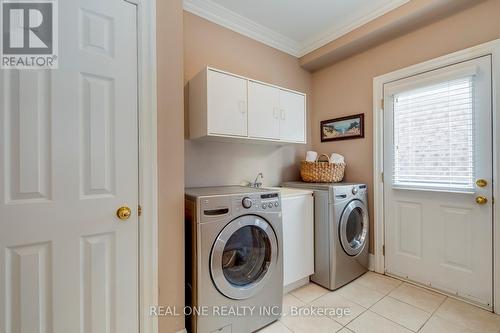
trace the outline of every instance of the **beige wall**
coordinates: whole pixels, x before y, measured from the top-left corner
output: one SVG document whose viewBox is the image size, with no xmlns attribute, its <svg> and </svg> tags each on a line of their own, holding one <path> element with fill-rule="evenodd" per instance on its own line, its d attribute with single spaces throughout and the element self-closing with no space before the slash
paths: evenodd
<svg viewBox="0 0 500 333">
<path fill-rule="evenodd" d="M 346 181 L 366 182 L 373 189 L 373 161 L 372 100 L 373 78 L 386 73 L 495 39 L 500 38 L 500 21 L 498 17 L 500 10 L 500 0 L 490 0 L 485 2 L 380 45 L 364 52 L 353 56 L 313 74 L 312 95 L 313 112 L 312 121 L 313 148 L 319 151 L 329 153 L 334 151 L 342 154 L 346 157 L 348 164 Z M 365 138 L 328 143 L 320 143 L 319 121 L 352 114 L 365 112 Z M 373 217 L 373 191 L 370 189 L 370 212 Z"/>
<path fill-rule="evenodd" d="M 183 241 L 184 199 L 184 183 L 183 110 L 183 70 L 182 0 L 157 0 L 157 68 L 158 120 L 158 167 L 159 181 L 158 185 L 159 199 L 159 235 L 159 305 L 175 306 L 180 310 L 184 305 L 184 245 Z M 177 332 L 185 327 L 183 317 L 160 317 L 159 321 L 160 333 L 166 333 Z"/>
<path fill-rule="evenodd" d="M 187 12 L 184 12 L 184 82 L 187 83 L 191 78 L 208 65 L 213 67 L 306 93 L 310 97 L 311 89 L 311 74 L 299 66 L 298 59 Z M 298 179 L 297 161 L 305 154 L 306 145 L 293 145 L 281 146 L 262 144 L 208 142 L 185 140 L 186 186 L 205 186 L 238 184 L 244 180 L 253 180 L 258 172 L 264 172 L 264 185 L 277 185 L 284 180 Z M 311 103 L 307 109 L 311 110 Z"/>
</svg>

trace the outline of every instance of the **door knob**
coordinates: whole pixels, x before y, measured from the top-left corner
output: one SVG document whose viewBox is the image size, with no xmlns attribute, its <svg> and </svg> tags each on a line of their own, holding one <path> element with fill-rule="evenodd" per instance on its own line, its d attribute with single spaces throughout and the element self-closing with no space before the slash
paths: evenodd
<svg viewBox="0 0 500 333">
<path fill-rule="evenodd" d="M 131 215 L 131 210 L 129 207 L 123 206 L 124 207 L 120 207 L 116 212 L 117 217 L 121 220 L 128 220 Z"/>
<path fill-rule="evenodd" d="M 476 185 L 479 187 L 483 187 L 487 186 L 488 183 L 487 182 L 485 179 L 479 179 L 476 181 Z"/>
<path fill-rule="evenodd" d="M 475 200 L 477 204 L 482 205 L 486 204 L 488 201 L 488 199 L 486 197 L 482 196 L 477 196 Z"/>
</svg>

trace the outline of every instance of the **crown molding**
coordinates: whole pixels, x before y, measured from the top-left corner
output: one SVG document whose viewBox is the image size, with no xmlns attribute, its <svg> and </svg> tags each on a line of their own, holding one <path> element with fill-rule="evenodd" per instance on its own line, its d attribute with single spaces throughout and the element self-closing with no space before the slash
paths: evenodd
<svg viewBox="0 0 500 333">
<path fill-rule="evenodd" d="M 324 31 L 311 38 L 301 42 L 295 40 L 285 36 L 256 22 L 238 14 L 210 0 L 183 0 L 183 6 L 184 10 L 248 37 L 298 58 L 303 56 L 350 32 L 363 25 L 405 4 L 412 0 L 393 0 L 371 12 L 348 24 L 343 26 L 333 25 Z"/>
<path fill-rule="evenodd" d="M 277 32 L 238 14 L 210 0 L 183 0 L 183 6 L 184 10 L 206 19 L 217 24 L 260 42 L 296 57 L 299 57 L 301 47 L 300 43 Z"/>
<path fill-rule="evenodd" d="M 332 26 L 326 30 L 307 40 L 302 43 L 300 52 L 299 53 L 299 58 L 341 37 L 358 28 L 383 15 L 411 1 L 412 0 L 393 0 L 385 4 L 373 11 L 344 26 Z"/>
</svg>

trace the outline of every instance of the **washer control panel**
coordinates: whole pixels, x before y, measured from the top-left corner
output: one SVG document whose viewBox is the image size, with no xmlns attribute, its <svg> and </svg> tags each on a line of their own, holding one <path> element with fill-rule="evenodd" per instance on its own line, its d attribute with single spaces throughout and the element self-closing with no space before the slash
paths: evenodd
<svg viewBox="0 0 500 333">
<path fill-rule="evenodd" d="M 264 210 L 272 209 L 276 209 L 280 207 L 280 198 L 278 193 L 269 193 L 267 194 L 263 194 L 259 197 L 261 197 L 261 209 Z"/>
<path fill-rule="evenodd" d="M 227 218 L 227 216 L 233 215 L 263 212 L 281 213 L 281 197 L 279 192 L 260 192 L 256 193 L 247 193 L 239 195 L 223 196 L 217 196 L 200 198 L 199 215 L 200 213 L 200 222 L 208 222 L 223 218 Z"/>
<path fill-rule="evenodd" d="M 233 200 L 233 207 L 236 212 L 241 212 L 272 211 L 277 212 L 281 211 L 281 203 L 280 196 L 278 192 L 272 192 L 268 193 L 261 193 L 251 194 L 235 197 Z"/>
<path fill-rule="evenodd" d="M 248 209 L 252 207 L 253 203 L 252 199 L 249 197 L 244 197 L 242 200 L 242 204 L 243 208 Z"/>
</svg>

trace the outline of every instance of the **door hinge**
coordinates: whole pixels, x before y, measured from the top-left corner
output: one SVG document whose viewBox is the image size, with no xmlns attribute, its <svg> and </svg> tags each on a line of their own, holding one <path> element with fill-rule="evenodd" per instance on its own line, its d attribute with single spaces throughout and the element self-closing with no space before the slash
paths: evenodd
<svg viewBox="0 0 500 333">
<path fill-rule="evenodd" d="M 382 98 L 380 102 L 380 108 L 383 112 L 384 108 L 384 99 Z"/>
<path fill-rule="evenodd" d="M 382 249 L 383 256 L 385 256 L 385 244 L 384 246 L 383 244 Z"/>
<path fill-rule="evenodd" d="M 141 205 L 138 205 L 138 216 L 141 216 L 142 212 L 142 208 Z"/>
<path fill-rule="evenodd" d="M 384 172 L 381 172 L 381 182 L 384 183 Z"/>
</svg>

